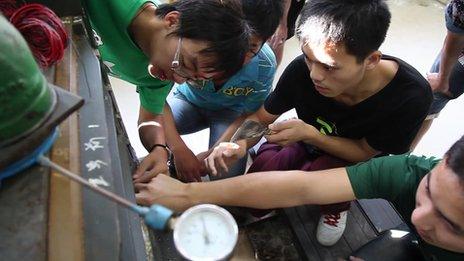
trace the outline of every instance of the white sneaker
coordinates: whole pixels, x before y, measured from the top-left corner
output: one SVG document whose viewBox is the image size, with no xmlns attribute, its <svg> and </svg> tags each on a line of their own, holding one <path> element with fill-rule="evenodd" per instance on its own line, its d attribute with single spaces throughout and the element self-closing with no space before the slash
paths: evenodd
<svg viewBox="0 0 464 261">
<path fill-rule="evenodd" d="M 341 237 L 344 231 L 346 226 L 347 214 L 348 211 L 344 211 L 337 214 L 322 215 L 320 219 L 318 224 L 316 237 L 318 241 L 321 245 L 327 246 L 331 246 L 335 244 Z"/>
</svg>

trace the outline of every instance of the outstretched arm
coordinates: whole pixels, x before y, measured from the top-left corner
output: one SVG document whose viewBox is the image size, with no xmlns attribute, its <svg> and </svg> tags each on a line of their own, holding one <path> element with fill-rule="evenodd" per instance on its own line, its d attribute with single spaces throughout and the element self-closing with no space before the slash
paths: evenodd
<svg viewBox="0 0 464 261">
<path fill-rule="evenodd" d="M 156 203 L 181 211 L 197 204 L 208 203 L 229 206 L 238 206 L 265 209 L 288 207 L 306 204 L 326 204 L 354 200 L 355 196 L 345 168 L 312 172 L 296 171 L 282 171 L 262 172 L 216 181 L 204 183 L 193 183 L 185 184 L 164 175 L 159 175 L 148 184 L 139 184 L 137 198 L 139 204 L 148 205 Z"/>
</svg>

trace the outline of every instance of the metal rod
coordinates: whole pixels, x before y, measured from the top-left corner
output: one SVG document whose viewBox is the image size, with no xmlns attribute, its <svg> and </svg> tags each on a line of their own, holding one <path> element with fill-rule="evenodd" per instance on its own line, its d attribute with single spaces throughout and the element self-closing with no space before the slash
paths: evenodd
<svg viewBox="0 0 464 261">
<path fill-rule="evenodd" d="M 79 175 L 75 174 L 68 170 L 53 162 L 45 156 L 41 155 L 38 158 L 38 162 L 45 167 L 49 167 L 55 170 L 61 174 L 83 185 L 92 190 L 105 196 L 111 200 L 116 202 L 133 210 L 139 206 L 109 191 L 99 187 L 90 183 Z"/>
</svg>

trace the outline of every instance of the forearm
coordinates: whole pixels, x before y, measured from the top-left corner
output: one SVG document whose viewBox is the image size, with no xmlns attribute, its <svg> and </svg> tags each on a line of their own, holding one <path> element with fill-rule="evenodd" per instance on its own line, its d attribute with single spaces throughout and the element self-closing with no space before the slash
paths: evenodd
<svg viewBox="0 0 464 261">
<path fill-rule="evenodd" d="M 216 143 L 215 146 L 222 142 L 229 142 L 233 135 L 245 120 L 250 120 L 261 123 L 266 126 L 273 122 L 277 119 L 279 115 L 273 115 L 268 113 L 264 108 L 263 105 L 259 110 L 251 114 L 239 118 L 233 123 L 229 127 L 221 137 Z M 248 139 L 246 140 L 241 140 L 239 145 L 246 144 L 246 148 L 248 149 L 252 147 L 259 142 L 259 139 Z"/>
<path fill-rule="evenodd" d="M 379 152 L 370 147 L 364 139 L 356 140 L 347 138 L 331 136 L 318 133 L 307 140 L 303 141 L 314 146 L 329 154 L 344 160 L 351 162 L 360 162 L 368 160 L 373 157 L 379 154 Z"/>
<path fill-rule="evenodd" d="M 306 204 L 328 204 L 355 199 L 348 177 L 344 168 L 335 169 L 308 173 L 303 171 L 279 171 L 255 173 L 242 176 L 213 182 L 188 184 L 186 189 L 188 196 L 193 204 L 207 203 L 230 206 L 237 206 L 266 209 L 288 207 Z"/>
<path fill-rule="evenodd" d="M 448 80 L 451 73 L 453 67 L 457 61 L 463 49 L 464 43 L 464 35 L 456 34 L 448 31 L 446 36 L 441 55 L 439 72 L 439 76 L 442 81 Z"/>
<path fill-rule="evenodd" d="M 233 135 L 245 120 L 251 116 L 253 115 L 245 114 L 243 114 L 239 117 L 231 124 L 229 126 L 226 130 L 216 142 L 212 147 L 212 148 L 216 147 L 219 143 L 223 142 L 227 142 L 230 141 L 230 140 Z"/>
<path fill-rule="evenodd" d="M 164 126 L 163 115 L 161 114 L 153 114 L 141 108 L 139 116 L 138 125 L 139 136 L 141 141 L 144 146 L 148 151 L 152 148 L 154 144 L 165 144 L 166 142 L 165 138 L 163 124 Z"/>
<path fill-rule="evenodd" d="M 282 5 L 283 10 L 283 14 L 281 18 L 280 23 L 282 25 L 287 25 L 287 20 L 290 7 L 291 3 L 291 0 L 284 0 L 283 3 L 283 7 Z"/>
<path fill-rule="evenodd" d="M 170 106 L 166 103 L 164 107 L 164 127 L 166 138 L 166 143 L 175 154 L 177 150 L 183 149 L 187 147 L 185 143 L 178 132 L 176 127 L 175 122 Z"/>
</svg>

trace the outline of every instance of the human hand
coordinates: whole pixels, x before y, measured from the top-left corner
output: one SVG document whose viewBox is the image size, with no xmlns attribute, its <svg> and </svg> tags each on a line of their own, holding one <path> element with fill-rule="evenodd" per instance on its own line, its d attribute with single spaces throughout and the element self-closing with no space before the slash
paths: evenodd
<svg viewBox="0 0 464 261">
<path fill-rule="evenodd" d="M 442 80 L 439 74 L 440 73 L 427 73 L 427 75 L 426 76 L 429 83 L 433 92 L 439 92 L 444 94 L 447 96 L 451 97 L 453 96 L 451 92 L 449 90 L 449 81 L 447 80 Z"/>
<path fill-rule="evenodd" d="M 205 159 L 211 154 L 212 150 L 212 149 L 205 151 L 198 154 L 196 156 L 199 161 L 204 163 Z"/>
<path fill-rule="evenodd" d="M 283 45 L 286 40 L 288 33 L 288 31 L 287 24 L 283 23 L 280 23 L 275 32 L 268 41 L 269 44 L 272 49 L 275 50 L 279 45 Z"/>
<path fill-rule="evenodd" d="M 186 147 L 173 151 L 174 157 L 174 162 L 177 174 L 179 179 L 185 182 L 201 182 L 201 175 L 205 174 L 206 170 L 204 162 L 199 160 L 193 153 L 191 150 Z"/>
<path fill-rule="evenodd" d="M 269 135 L 265 135 L 265 137 L 269 143 L 275 143 L 281 146 L 289 145 L 295 143 L 299 141 L 304 141 L 306 142 L 319 133 L 316 128 L 311 125 L 307 124 L 303 121 L 299 119 L 289 119 L 289 120 L 271 124 L 270 123 L 269 128 L 273 133 Z"/>
<path fill-rule="evenodd" d="M 133 176 L 133 183 L 141 183 L 148 182 L 154 177 L 161 173 L 165 174 L 169 173 L 167 164 L 167 160 L 168 156 L 165 148 L 158 146 L 153 149 L 153 151 L 146 156 L 139 165 Z"/>
<path fill-rule="evenodd" d="M 238 160 L 246 155 L 246 146 L 241 146 L 235 143 L 227 142 L 222 142 L 215 147 L 211 153 L 206 159 L 206 167 L 209 173 L 215 176 L 223 174 L 228 172 L 230 166 Z"/>
<path fill-rule="evenodd" d="M 175 179 L 163 174 L 161 174 L 152 179 L 149 183 L 136 183 L 135 185 L 136 191 L 138 191 L 135 195 L 137 204 L 148 206 L 150 206 L 153 204 L 159 204 L 169 208 L 176 211 L 183 211 L 192 206 L 193 204 L 189 199 L 187 191 L 188 184 L 183 183 Z"/>
</svg>

